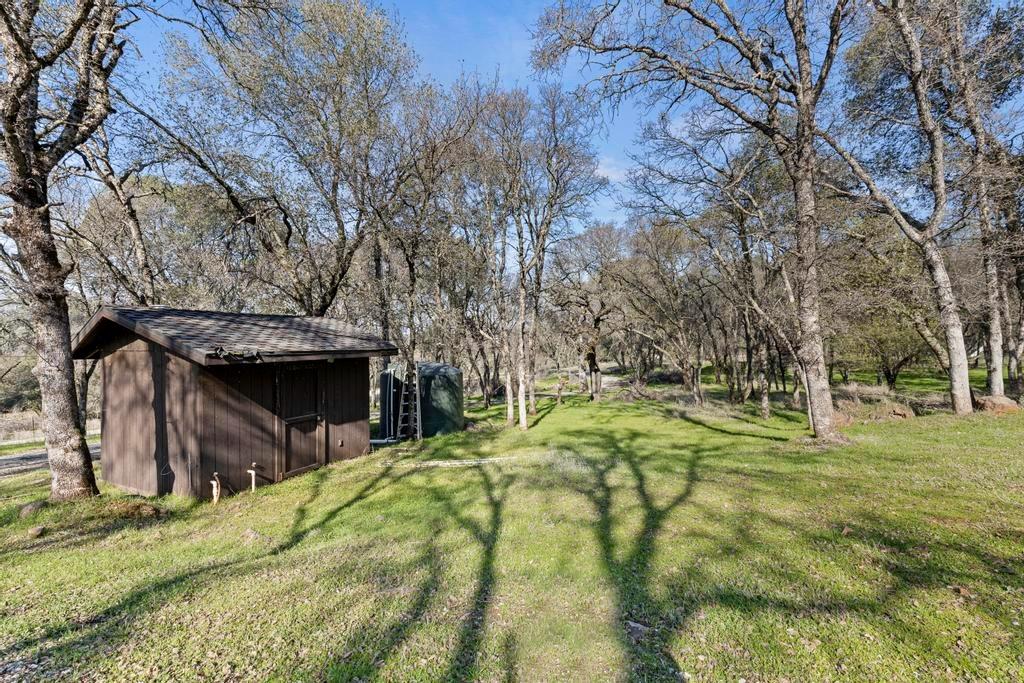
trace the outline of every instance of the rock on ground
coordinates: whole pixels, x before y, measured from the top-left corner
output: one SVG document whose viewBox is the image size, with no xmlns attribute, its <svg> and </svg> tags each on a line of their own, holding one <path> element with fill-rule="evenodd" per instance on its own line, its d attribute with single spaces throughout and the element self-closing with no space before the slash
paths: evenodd
<svg viewBox="0 0 1024 683">
<path fill-rule="evenodd" d="M 640 640 L 647 636 L 653 629 L 651 627 L 641 623 L 630 620 L 626 620 L 625 625 L 629 636 L 635 640 Z"/>
<path fill-rule="evenodd" d="M 39 500 L 28 503 L 22 506 L 19 510 L 19 517 L 23 519 L 32 515 L 44 508 L 48 505 L 48 502 L 44 500 Z"/>
<path fill-rule="evenodd" d="M 977 405 L 980 410 L 997 414 L 1002 414 L 1015 413 L 1021 411 L 1021 406 L 1011 399 L 1004 396 L 976 396 L 975 399 Z"/>
</svg>

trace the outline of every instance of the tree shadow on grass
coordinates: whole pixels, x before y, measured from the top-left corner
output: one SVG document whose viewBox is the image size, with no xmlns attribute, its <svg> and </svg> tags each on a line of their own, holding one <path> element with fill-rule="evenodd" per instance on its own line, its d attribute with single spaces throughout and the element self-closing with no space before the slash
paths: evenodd
<svg viewBox="0 0 1024 683">
<path fill-rule="evenodd" d="M 312 489 L 305 501 L 296 507 L 288 536 L 274 548 L 273 554 L 281 554 L 298 545 L 311 534 L 332 524 L 338 516 L 350 508 L 364 501 L 410 475 L 414 470 L 408 469 L 396 472 L 396 464 L 392 463 L 381 467 L 380 471 L 368 481 L 354 494 L 341 503 L 331 508 L 310 524 L 306 524 L 309 507 L 321 497 L 330 474 L 328 468 L 321 468 L 306 475 L 312 482 Z"/>
<path fill-rule="evenodd" d="M 529 423 L 531 428 L 538 425 L 553 411 L 556 406 L 556 402 L 554 398 L 548 398 L 543 401 L 538 401 L 538 408 L 537 412 L 529 417 Z"/>
<path fill-rule="evenodd" d="M 617 621 L 616 634 L 628 658 L 630 676 L 641 680 L 678 679 L 681 672 L 667 645 L 671 633 L 669 617 L 652 592 L 651 563 L 657 550 L 658 537 L 667 518 L 690 499 L 699 480 L 699 469 L 703 453 L 692 448 L 686 464 L 686 474 L 680 489 L 664 502 L 656 501 L 649 488 L 638 444 L 647 435 L 632 429 L 615 438 L 582 430 L 572 433 L 605 456 L 596 458 L 577 453 L 588 474 L 572 487 L 589 502 L 595 515 L 593 530 L 599 549 L 603 569 L 613 588 Z M 614 509 L 617 486 L 613 480 L 621 465 L 625 465 L 634 497 L 641 506 L 640 528 L 625 546 L 616 540 L 617 515 Z"/>
<path fill-rule="evenodd" d="M 518 641 L 514 632 L 509 631 L 504 634 L 502 640 L 501 663 L 504 671 L 503 680 L 506 683 L 517 683 L 519 679 L 518 670 Z"/>
<path fill-rule="evenodd" d="M 481 556 L 470 611 L 464 618 L 460 628 L 459 639 L 445 676 L 445 680 L 473 680 L 476 675 L 477 661 L 486 624 L 486 612 L 492 598 L 495 586 L 495 566 L 497 545 L 503 524 L 503 510 L 510 487 L 515 478 L 510 475 L 501 473 L 494 479 L 484 467 L 477 467 L 487 502 L 487 520 L 482 523 L 447 506 L 452 516 L 473 538 L 481 546 Z"/>
<path fill-rule="evenodd" d="M 750 468 L 751 458 L 735 459 L 738 440 L 718 437 L 676 445 L 643 430 L 588 428 L 559 432 L 573 441 L 574 468 L 555 484 L 570 497 L 585 503 L 601 569 L 613 593 L 616 636 L 630 668 L 624 675 L 642 681 L 680 676 L 678 638 L 704 609 L 725 609 L 751 621 L 772 613 L 788 619 L 853 615 L 887 635 L 892 644 L 920 645 L 919 652 L 940 652 L 948 645 L 904 610 L 893 610 L 893 602 L 904 604 L 917 589 L 935 590 L 952 600 L 971 601 L 948 586 L 968 586 L 983 602 L 965 614 L 972 618 L 980 611 L 1008 623 L 1013 608 L 988 595 L 998 583 L 1024 591 L 1024 560 L 1010 552 L 998 553 L 976 536 L 963 538 L 891 517 L 855 512 L 846 520 L 823 520 L 820 515 L 788 518 L 753 504 L 737 510 L 703 494 L 695 501 L 697 487 L 728 486 L 737 501 L 785 500 L 800 508 L 814 508 L 818 488 L 801 487 L 796 479 L 823 474 L 770 468 L 764 446 L 755 452 L 764 468 Z M 344 512 L 381 493 L 396 482 L 425 471 L 398 462 L 387 463 L 335 506 L 324 506 L 321 499 L 330 491 L 328 471 L 310 473 L 308 496 L 296 508 L 285 538 L 262 554 L 198 566 L 142 585 L 106 609 L 0 650 L 0 660 L 36 654 L 68 664 L 89 664 L 132 637 L 138 618 L 215 581 L 238 580 L 305 542 L 316 530 L 336 524 Z M 481 653 L 488 630 L 487 614 L 495 594 L 501 534 L 512 482 L 552 486 L 551 477 L 513 476 L 495 464 L 474 465 L 474 484 L 459 488 L 442 476 L 435 481 L 409 480 L 411 494 L 419 492 L 438 509 L 434 530 L 457 524 L 480 550 L 466 612 L 459 621 L 454 642 L 445 644 L 443 676 L 450 680 L 467 680 L 481 676 Z M 412 564 L 424 574 L 391 615 L 356 626 L 365 637 L 352 637 L 342 646 L 350 656 L 327 663 L 331 678 L 370 677 L 396 655 L 431 609 L 446 563 L 430 538 Z M 676 543 L 706 544 L 706 562 L 694 562 L 665 576 L 655 562 L 668 536 Z M 510 630 L 498 644 L 498 661 L 508 681 L 517 678 L 518 643 Z M 882 581 L 864 581 L 850 557 L 866 557 L 876 563 Z M 460 457 L 481 455 L 493 433 L 468 438 Z M 710 523 L 701 527 L 692 524 L 680 538 L 679 515 L 699 516 Z M 821 577 L 808 569 L 809 560 L 841 565 Z M 742 577 L 721 574 L 736 562 L 745 562 Z M 792 540 L 794 548 L 766 546 L 781 537 Z M 757 443 L 758 435 L 739 431 L 747 445 Z M 815 452 L 815 459 L 846 456 Z M 829 490 L 841 490 L 843 481 L 830 482 Z M 761 535 L 769 527 L 781 533 Z M 711 428 L 691 421 L 695 429 Z"/>
<path fill-rule="evenodd" d="M 1006 591 L 1024 591 L 1024 560 L 1018 555 L 993 553 L 972 542 L 937 541 L 931 533 L 894 529 L 892 520 L 863 514 L 831 529 L 823 529 L 816 523 L 774 522 L 793 533 L 794 544 L 815 549 L 788 556 L 781 548 L 768 563 L 758 537 L 748 531 L 754 520 L 763 525 L 766 515 L 757 513 L 733 520 L 732 540 L 719 542 L 720 552 L 734 563 L 745 562 L 744 579 L 732 583 L 707 563 L 687 566 L 665 584 L 667 608 L 674 617 L 673 630 L 681 633 L 705 609 L 723 609 L 746 621 L 779 614 L 788 623 L 810 622 L 815 630 L 822 623 L 851 623 L 848 640 L 823 644 L 840 677 L 848 674 L 850 666 L 870 667 L 862 674 L 870 678 L 880 675 L 866 661 L 857 661 L 855 654 L 861 628 L 875 632 L 875 653 L 900 650 L 925 659 L 913 666 L 914 677 L 990 678 L 994 669 L 979 668 L 969 653 L 960 649 L 960 639 L 949 625 L 967 620 L 979 626 L 978 613 L 1004 626 L 1018 616 L 1015 605 L 1005 603 Z M 815 556 L 828 559 L 833 573 L 823 576 L 808 570 Z M 792 639 L 814 635 L 789 629 Z M 877 661 L 892 677 L 897 675 L 883 662 Z M 992 642 L 991 648 L 1007 647 L 1007 643 Z M 778 639 L 785 642 L 787 636 L 780 633 Z M 974 594 L 979 585 L 984 595 Z"/>
<path fill-rule="evenodd" d="M 478 675 L 478 660 L 487 626 L 486 617 L 495 590 L 497 550 L 503 522 L 503 512 L 510 488 L 516 477 L 487 465 L 476 465 L 471 468 L 478 476 L 481 496 L 486 504 L 484 520 L 479 519 L 464 508 L 476 505 L 475 491 L 468 505 L 458 501 L 458 491 L 446 485 L 447 479 L 439 485 L 429 483 L 415 484 L 415 489 L 439 505 L 442 515 L 433 523 L 434 535 L 440 534 L 444 522 L 453 521 L 468 534 L 481 550 L 468 610 L 461 620 L 458 630 L 458 638 L 448 657 L 448 663 L 438 680 L 455 681 L 474 680 Z M 435 547 L 431 541 L 430 552 L 420 562 L 430 569 L 408 608 L 404 610 L 386 626 L 371 622 L 360 628 L 344 647 L 343 657 L 327 664 L 328 679 L 342 681 L 372 679 L 407 638 L 427 612 L 439 583 L 441 566 Z M 516 642 L 513 634 L 506 634 L 502 664 L 506 671 L 505 680 L 516 680 Z M 425 473 L 425 469 L 411 468 L 403 476 Z"/>
<path fill-rule="evenodd" d="M 124 498 L 102 498 L 86 503 L 58 503 L 43 509 L 34 521 L 44 528 L 45 534 L 35 539 L 27 538 L 19 542 L 14 542 L 0 549 L 0 566 L 6 560 L 22 553 L 61 550 L 70 550 L 96 543 L 122 531 L 151 529 L 189 517 L 198 505 L 198 500 L 173 509 L 162 507 L 159 500 L 151 502 L 140 498 L 128 497 Z M 50 514 L 56 506 L 65 507 L 92 505 L 86 515 L 75 515 L 70 519 L 60 519 L 58 514 Z"/>
<path fill-rule="evenodd" d="M 436 545 L 429 539 L 423 552 L 416 564 L 425 568 L 426 574 L 415 590 L 414 594 L 408 605 L 389 621 L 371 619 L 354 630 L 352 635 L 341 647 L 341 656 L 324 664 L 323 672 L 327 680 L 340 681 L 371 680 L 376 673 L 409 637 L 430 608 L 440 583 L 443 567 Z"/>
<path fill-rule="evenodd" d="M 695 426 L 729 436 L 748 438 L 778 442 L 787 442 L 791 440 L 791 437 L 732 429 L 708 421 L 689 412 L 674 409 L 666 411 L 668 415 L 675 417 Z"/>
<path fill-rule="evenodd" d="M 165 578 L 149 582 L 129 592 L 107 608 L 82 618 L 63 622 L 47 628 L 40 634 L 19 640 L 0 651 L 0 660 L 11 660 L 17 655 L 32 654 L 33 658 L 41 662 L 55 661 L 59 667 L 86 665 L 91 658 L 101 658 L 124 640 L 131 637 L 133 623 L 148 611 L 152 611 L 185 593 L 192 582 L 201 578 L 208 580 L 227 576 L 237 571 L 243 560 L 213 562 L 187 571 L 175 573 Z"/>
<path fill-rule="evenodd" d="M 113 605 L 80 619 L 56 624 L 36 635 L 16 641 L 0 651 L 0 661 L 29 656 L 38 662 L 49 662 L 52 668 L 71 666 L 84 670 L 92 660 L 100 660 L 133 636 L 135 624 L 140 618 L 215 582 L 236 580 L 266 566 L 267 562 L 294 549 L 319 530 L 335 523 L 345 511 L 353 508 L 405 478 L 425 471 L 415 467 L 403 468 L 401 461 L 389 463 L 340 503 L 313 517 L 312 508 L 327 492 L 331 473 L 326 468 L 304 475 L 310 491 L 296 507 L 286 537 L 256 555 L 212 562 L 151 581 L 122 595 Z M 485 519 L 479 520 L 463 508 L 477 503 L 475 493 L 468 503 L 458 503 L 452 491 L 443 486 L 418 486 L 445 510 L 445 520 L 454 520 L 481 546 L 481 558 L 469 611 L 463 619 L 445 676 L 449 681 L 474 679 L 485 626 L 486 612 L 494 592 L 496 553 L 502 522 L 502 511 L 513 476 L 493 474 L 484 467 L 477 467 L 481 493 L 487 507 Z M 345 680 L 364 677 L 384 664 L 410 636 L 431 605 L 444 567 L 436 546 L 430 541 L 416 564 L 427 571 L 406 607 L 390 621 L 367 621 L 344 649 L 349 656 L 324 663 L 324 670 L 332 679 Z"/>
<path fill-rule="evenodd" d="M 37 660 L 59 662 L 61 667 L 73 664 L 83 666 L 92 658 L 99 659 L 133 635 L 132 626 L 138 619 L 185 595 L 201 581 L 205 583 L 242 576 L 258 568 L 265 562 L 297 546 L 314 531 L 332 523 L 342 512 L 362 502 L 408 474 L 395 474 L 391 468 L 385 468 L 357 492 L 310 524 L 304 525 L 308 508 L 321 494 L 329 473 L 325 468 L 308 474 L 313 480 L 312 491 L 304 503 L 297 507 L 288 538 L 254 557 L 250 556 L 212 562 L 141 585 L 101 611 L 83 618 L 56 624 L 31 637 L 21 639 L 0 650 L 0 662 L 31 654 Z M 95 542 L 96 538 L 86 538 L 79 543 Z"/>
<path fill-rule="evenodd" d="M 809 434 L 810 432 L 805 416 L 802 412 L 795 415 L 790 411 L 773 406 L 771 417 L 767 420 L 762 419 L 756 406 L 749 404 L 745 404 L 738 410 L 730 414 L 731 418 L 744 423 L 774 431 L 801 434 Z M 785 425 L 771 423 L 774 422 L 785 422 Z"/>
<path fill-rule="evenodd" d="M 597 455 L 574 451 L 584 467 L 573 488 L 589 502 L 594 515 L 592 527 L 604 572 L 614 592 L 618 638 L 628 659 L 630 679 L 645 680 L 676 678 L 682 674 L 671 643 L 704 608 L 723 608 L 753 617 L 777 613 L 793 620 L 811 615 L 839 619 L 851 614 L 889 636 L 893 643 L 915 643 L 923 652 L 946 651 L 950 646 L 924 624 L 893 611 L 894 603 L 904 604 L 916 590 L 931 590 L 957 597 L 963 585 L 1000 586 L 1024 589 L 1024 558 L 991 551 L 972 541 L 936 540 L 933 532 L 920 532 L 889 518 L 860 514 L 845 523 L 822 527 L 820 519 L 792 521 L 753 506 L 740 510 L 694 502 L 693 496 L 705 470 L 714 470 L 709 479 L 720 486 L 723 474 L 731 472 L 729 485 L 739 501 L 759 499 L 797 500 L 814 493 L 799 492 L 781 471 L 752 474 L 718 462 L 716 456 L 728 455 L 726 446 L 683 446 L 671 451 L 685 456 L 686 474 L 673 491 L 662 480 L 652 487 L 648 481 L 653 463 L 646 458 L 652 436 L 638 431 L 620 431 L 614 438 L 579 429 L 569 433 Z M 685 537 L 711 544 L 708 558 L 723 558 L 724 566 L 750 558 L 735 583 L 699 563 L 677 568 L 674 577 L 658 578 L 651 567 L 667 520 L 684 506 L 713 523 L 716 533 L 692 528 Z M 811 574 L 807 563 L 817 558 L 829 559 L 847 573 L 847 579 Z M 776 526 L 797 548 L 767 549 L 760 529 Z M 882 572 L 881 584 L 866 582 L 854 557 L 875 562 Z M 994 621 L 1009 623 L 1014 610 L 992 600 L 983 608 Z M 638 515 L 627 512 L 636 504 Z M 955 666 L 955 652 L 947 663 Z M 814 505 L 809 498 L 799 504 Z"/>
</svg>

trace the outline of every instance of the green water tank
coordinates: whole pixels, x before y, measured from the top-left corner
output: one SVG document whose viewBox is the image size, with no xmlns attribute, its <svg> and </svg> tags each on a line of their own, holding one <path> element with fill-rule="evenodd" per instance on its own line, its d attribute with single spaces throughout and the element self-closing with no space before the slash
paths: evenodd
<svg viewBox="0 0 1024 683">
<path fill-rule="evenodd" d="M 421 408 L 422 431 L 423 437 L 462 431 L 465 425 L 463 387 L 463 375 L 461 370 L 453 366 L 441 363 L 419 363 L 417 367 L 419 376 Z"/>
</svg>

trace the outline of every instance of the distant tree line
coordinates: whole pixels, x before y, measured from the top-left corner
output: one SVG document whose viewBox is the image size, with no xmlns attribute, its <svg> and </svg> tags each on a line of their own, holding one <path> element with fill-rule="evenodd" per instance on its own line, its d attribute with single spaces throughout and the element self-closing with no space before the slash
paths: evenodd
<svg viewBox="0 0 1024 683">
<path fill-rule="evenodd" d="M 991 395 L 1019 392 L 1024 381 L 1024 237 L 1018 132 L 1022 39 L 1020 6 L 978 3 L 728 2 L 562 2 L 540 17 L 534 56 L 540 81 L 514 89 L 471 75 L 445 86 L 424 77 L 393 16 L 360 0 L 202 5 L 178 16 L 158 82 L 131 76 L 130 26 L 148 7 L 105 0 L 67 0 L 55 4 L 4 9 L 0 29 L 6 66 L 2 106 L 5 211 L 0 256 L 6 353 L 34 355 L 56 498 L 96 492 L 81 432 L 96 362 L 71 363 L 69 331 L 105 302 L 342 317 L 398 343 L 404 357 L 458 363 L 488 405 L 503 396 L 507 421 L 526 429 L 537 408 L 537 375 L 558 367 L 560 394 L 574 370 L 583 392 L 601 398 L 602 366 L 615 361 L 640 385 L 665 367 L 703 404 L 702 369 L 709 366 L 734 402 L 756 401 L 767 418 L 772 389 L 793 392 L 819 438 L 838 439 L 830 383 L 866 363 L 891 387 L 908 365 L 929 361 L 947 373 L 954 412 L 973 410 L 967 372 L 973 356 L 984 358 Z M 653 112 L 641 129 L 623 201 L 628 219 L 618 226 L 592 220 L 594 200 L 611 191 L 594 147 L 607 113 L 628 97 Z M 584 59 L 588 86 L 570 90 L 559 84 L 559 71 Z"/>
</svg>

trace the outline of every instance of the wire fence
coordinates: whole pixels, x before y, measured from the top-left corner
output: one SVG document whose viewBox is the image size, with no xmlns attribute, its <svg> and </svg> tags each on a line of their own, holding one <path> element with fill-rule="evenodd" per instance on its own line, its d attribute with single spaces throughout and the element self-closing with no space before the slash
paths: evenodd
<svg viewBox="0 0 1024 683">
<path fill-rule="evenodd" d="M 32 411 L 22 411 L 0 414 L 0 445 L 7 445 L 21 443 L 28 443 L 43 440 L 42 423 L 42 418 L 39 414 Z M 86 431 L 88 435 L 98 434 L 100 430 L 100 419 L 96 417 L 87 420 Z"/>
</svg>

